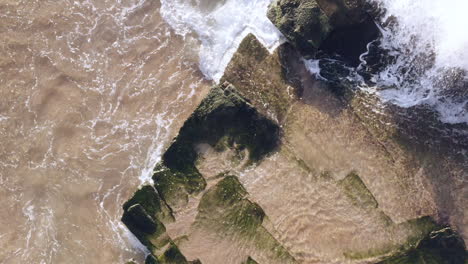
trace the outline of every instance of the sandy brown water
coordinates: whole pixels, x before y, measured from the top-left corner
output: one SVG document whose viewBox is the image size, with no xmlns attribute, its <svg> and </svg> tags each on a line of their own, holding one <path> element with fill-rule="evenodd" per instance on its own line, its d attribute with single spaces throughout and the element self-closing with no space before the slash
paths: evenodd
<svg viewBox="0 0 468 264">
<path fill-rule="evenodd" d="M 142 182 L 149 179 L 153 167 L 182 124 L 207 92 L 212 83 L 205 80 L 199 70 L 198 50 L 200 43 L 192 36 L 180 37 L 160 18 L 160 0 L 96 0 L 32 1 L 0 0 L 0 263 L 123 263 L 132 257 L 142 262 L 144 249 L 121 223 L 122 205 Z M 422 216 L 436 214 L 435 199 L 424 178 L 419 174 L 404 181 L 408 188 L 400 189 L 398 171 L 391 162 L 382 158 L 382 148 L 369 144 L 371 136 L 350 113 L 340 110 L 340 104 L 308 80 L 301 80 L 312 85 L 305 90 L 303 100 L 291 107 L 283 148 L 256 167 L 243 167 L 243 161 L 232 162 L 231 153 L 216 153 L 202 143 L 197 150 L 205 154 L 198 167 L 212 187 L 219 179 L 214 176 L 228 169 L 237 176 L 250 194 L 249 199 L 260 204 L 268 216 L 264 227 L 301 263 L 363 263 L 359 260 L 344 262 L 343 252 L 364 252 L 369 248 L 381 249 L 386 246 L 389 238 L 396 243 L 404 243 L 409 228 L 390 229 L 381 216 L 383 211 L 397 224 Z M 199 258 L 205 263 L 237 263 L 251 255 L 262 263 L 272 263 L 265 254 L 252 248 L 249 243 L 221 238 L 209 230 L 193 228 L 200 196 L 192 198 L 188 205 L 175 211 L 176 222 L 167 226 L 169 235 L 175 239 L 187 234 L 193 239 L 179 246 L 189 260 Z M 351 171 L 357 171 L 380 203 L 377 210 L 352 205 L 338 183 Z M 205 11 L 213 9 L 220 0 L 194 0 Z M 297 158 L 316 169 L 303 168 Z"/>
<path fill-rule="evenodd" d="M 0 208 L 0 263 L 122 263 L 129 258 L 141 258 L 143 254 L 137 249 L 120 221 L 121 206 L 141 182 L 142 175 L 148 175 L 161 152 L 196 105 L 209 86 L 197 69 L 197 59 L 193 48 L 197 43 L 176 36 L 159 16 L 160 2 L 151 0 L 108 1 L 104 0 L 72 1 L 28 1 L 0 0 Z"/>
</svg>

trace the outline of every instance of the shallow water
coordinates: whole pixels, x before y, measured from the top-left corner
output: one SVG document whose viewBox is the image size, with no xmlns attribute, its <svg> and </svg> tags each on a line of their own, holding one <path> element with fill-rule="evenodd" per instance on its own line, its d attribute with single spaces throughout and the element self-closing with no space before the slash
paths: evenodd
<svg viewBox="0 0 468 264">
<path fill-rule="evenodd" d="M 2 209 L 0 216 L 0 263 L 121 263 L 128 258 L 142 255 L 120 221 L 122 204 L 142 181 L 147 180 L 160 153 L 209 86 L 198 69 L 198 57 L 191 47 L 192 43 L 177 36 L 161 18 L 159 12 L 159 1 L 60 1 L 2 1 L 0 5 L 0 137 L 0 202 Z"/>
<path fill-rule="evenodd" d="M 247 33 L 254 33 L 271 52 L 283 41 L 281 35 L 264 16 L 269 0 L 244 1 L 224 0 L 169 1 L 137 0 L 90 0 L 57 2 L 44 0 L 32 1 L 0 0 L 0 147 L 0 263 L 121 263 L 130 258 L 142 259 L 144 250 L 121 223 L 122 205 L 140 184 L 150 181 L 151 172 L 164 150 L 183 122 L 196 106 L 213 82 L 219 79 L 241 40 Z M 318 258 L 306 251 L 314 233 L 304 233 L 303 218 L 309 218 L 302 210 L 314 203 L 314 199 L 306 199 L 297 212 L 274 211 L 276 200 L 265 201 L 265 209 L 273 215 L 287 245 L 299 245 L 294 253 L 306 260 Z M 279 176 L 262 177 L 253 172 L 242 174 L 242 181 L 258 200 L 268 196 Z M 210 254 L 188 246 L 188 256 Z M 325 254 L 332 256 L 342 248 L 328 247 Z M 282 204 L 283 208 L 292 208 L 292 202 L 286 199 Z M 464 119 L 467 112 L 462 112 L 461 119 L 446 119 L 447 123 Z M 291 187 L 305 187 L 291 179 Z M 260 192 L 265 185 L 270 187 L 269 192 Z M 312 64 L 315 73 L 319 71 L 318 64 Z M 301 241 L 293 239 L 302 234 Z M 280 213 L 286 213 L 282 221 Z M 221 256 L 207 256 L 216 259 Z"/>
</svg>

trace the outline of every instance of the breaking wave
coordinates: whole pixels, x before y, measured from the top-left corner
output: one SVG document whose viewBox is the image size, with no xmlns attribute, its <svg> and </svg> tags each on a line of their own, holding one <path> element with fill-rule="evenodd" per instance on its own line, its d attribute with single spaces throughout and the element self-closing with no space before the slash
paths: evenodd
<svg viewBox="0 0 468 264">
<path fill-rule="evenodd" d="M 253 33 L 268 50 L 273 51 L 282 41 L 282 36 L 266 16 L 267 9 L 271 0 L 226 0 L 222 1 L 204 0 L 184 1 L 186 0 L 161 0 L 161 15 L 165 20 L 179 35 L 186 36 L 193 35 L 200 43 L 199 51 L 200 63 L 200 69 L 207 78 L 217 82 L 222 76 L 225 69 L 243 38 L 250 33 Z"/>
<path fill-rule="evenodd" d="M 381 24 L 385 26 L 381 28 L 382 36 L 380 40 L 380 47 L 387 55 L 389 62 L 386 66 L 373 76 L 372 81 L 376 84 L 374 91 L 384 101 L 393 103 L 402 107 L 410 107 L 421 104 L 431 105 L 439 114 L 441 121 L 448 123 L 468 123 L 468 81 L 467 77 L 468 63 L 468 19 L 465 13 L 468 7 L 468 2 L 464 0 L 454 0 L 449 2 L 442 0 L 371 0 L 380 6 L 385 12 L 381 19 Z"/>
</svg>

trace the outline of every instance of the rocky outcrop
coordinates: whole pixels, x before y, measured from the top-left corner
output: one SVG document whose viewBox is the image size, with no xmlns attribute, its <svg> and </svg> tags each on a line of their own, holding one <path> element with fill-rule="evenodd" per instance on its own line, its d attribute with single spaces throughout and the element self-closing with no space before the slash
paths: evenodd
<svg viewBox="0 0 468 264">
<path fill-rule="evenodd" d="M 229 148 L 233 148 L 237 151 L 247 150 L 249 163 L 257 162 L 277 147 L 279 143 L 279 127 L 273 122 L 259 114 L 235 89 L 232 85 L 226 83 L 214 88 L 184 124 L 174 141 L 162 157 L 162 162 L 156 168 L 153 177 L 157 191 L 172 208 L 184 205 L 188 199 L 188 195 L 200 193 L 206 186 L 206 182 L 195 165 L 198 155 L 195 149 L 196 144 L 206 143 L 220 151 Z"/>
<path fill-rule="evenodd" d="M 216 185 L 206 190 L 207 180 L 197 168 L 199 157 L 197 146 L 205 144 L 209 146 L 215 151 L 221 153 L 228 149 L 241 155 L 245 166 L 253 166 L 277 149 L 280 141 L 280 130 L 277 124 L 259 113 L 232 85 L 226 83 L 214 87 L 184 124 L 156 167 L 153 174 L 154 186 L 147 185 L 138 190 L 123 206 L 124 212 L 122 220 L 129 229 L 151 253 L 147 258 L 146 263 L 202 263 L 198 260 L 188 261 L 177 244 L 188 239 L 172 239 L 167 227 L 178 223 L 173 214 L 182 208 L 202 192 L 202 196 L 197 209 L 198 213 L 192 228 L 196 230 L 204 229 L 219 235 L 227 235 L 240 238 L 243 244 L 248 243 L 262 252 L 282 263 L 294 263 L 294 259 L 289 254 L 263 226 L 265 214 L 259 205 L 246 198 L 247 192 L 236 177 L 222 174 L 215 178 L 220 180 Z"/>
<path fill-rule="evenodd" d="M 377 98 L 359 91 L 348 77 L 352 70 L 348 67 L 376 31 L 369 16 L 363 9 L 364 1 L 278 0 L 270 7 L 269 16 L 290 41 L 271 54 L 251 35 L 246 37 L 226 69 L 220 85 L 215 86 L 186 121 L 154 170 L 153 185 L 143 186 L 124 206 L 123 222 L 151 253 L 147 259 L 148 263 L 200 263 L 222 263 L 226 260 L 249 263 L 433 263 L 465 264 L 466 247 L 458 232 L 466 237 L 465 197 L 467 190 L 464 184 L 467 168 L 462 151 L 468 144 L 456 127 L 441 127 L 435 123 L 412 119 L 411 115 L 401 116 L 398 109 L 387 108 L 376 111 Z M 302 56 L 314 56 L 319 53 L 338 54 L 344 61 L 326 60 L 320 64 L 323 80 L 312 77 L 303 64 Z M 380 66 L 377 58 L 368 69 Z"/>
<path fill-rule="evenodd" d="M 436 231 L 431 232 L 428 236 L 421 240 L 416 247 L 396 256 L 393 256 L 383 261 L 377 264 L 425 264 L 429 263 L 442 264 L 460 264 L 465 263 L 468 258 L 465 244 L 462 238 L 454 232 L 451 228 L 447 227 Z"/>
<path fill-rule="evenodd" d="M 293 1 L 285 0 L 280 0 L 272 3 L 268 12 L 268 17 L 273 23 L 286 37 L 292 43 L 304 54 L 313 55 L 333 29 L 328 17 L 322 10 L 315 0 L 297 0 Z"/>
<path fill-rule="evenodd" d="M 326 199 L 330 206 L 322 205 L 318 202 L 307 210 L 316 217 L 308 223 L 309 229 L 314 229 L 314 222 L 322 222 L 313 234 L 322 238 L 319 242 L 310 236 L 303 236 L 307 231 L 295 234 L 295 239 L 303 239 L 309 245 L 329 244 L 313 253 L 316 257 L 301 256 L 297 261 L 314 261 L 326 263 L 328 255 L 358 262 L 371 262 L 402 251 L 414 249 L 422 239 L 432 231 L 439 230 L 446 220 L 438 216 L 438 203 L 443 211 L 453 206 L 448 204 L 447 196 L 455 195 L 456 187 L 441 197 L 437 186 L 448 186 L 462 178 L 466 170 L 455 149 L 463 149 L 463 140 L 443 143 L 451 146 L 455 150 L 448 153 L 440 143 L 437 148 L 421 149 L 415 138 L 411 142 L 409 138 L 417 135 L 419 139 L 445 138 L 439 135 L 428 136 L 407 128 L 417 125 L 410 120 L 392 119 L 391 111 L 376 113 L 373 110 L 377 104 L 367 95 L 354 88 L 352 82 L 343 81 L 342 76 L 346 76 L 346 66 L 330 64 L 326 73 L 335 78 L 333 82 L 314 80 L 306 70 L 294 48 L 285 43 L 274 55 L 262 57 L 250 57 L 250 53 L 261 54 L 263 49 L 252 36 L 248 36 L 244 41 L 228 67 L 222 80 L 233 84 L 250 99 L 260 112 L 278 120 L 283 130 L 284 137 L 280 150 L 275 156 L 275 162 L 264 161 L 260 167 L 262 178 L 258 183 L 260 189 L 249 186 L 250 195 L 263 202 L 262 207 L 273 222 L 278 217 L 285 226 L 287 217 L 276 215 L 275 211 L 285 211 L 289 204 L 302 199 Z M 265 196 L 256 196 L 256 192 L 269 192 L 264 187 L 274 183 L 283 184 L 281 189 L 272 188 L 283 200 L 273 199 L 270 207 Z M 426 170 L 427 162 L 443 155 L 447 164 Z M 295 248 L 300 252 L 300 245 L 287 244 L 293 256 L 298 256 Z M 319 211 L 334 211 L 333 215 L 321 220 Z M 323 222 L 341 222 L 348 224 L 342 225 L 338 224 L 328 229 Z M 329 239 L 320 232 L 337 235 L 341 240 Z M 322 187 L 314 192 L 307 182 Z M 454 214 L 452 223 L 456 223 L 463 216 Z M 342 202 L 347 204 L 341 217 L 340 208 Z M 455 196 L 463 197 L 463 186 Z M 451 180 L 441 180 L 440 175 L 447 175 Z M 313 195 L 301 192 L 306 187 Z M 355 223 L 351 215 L 360 215 Z M 333 249 L 338 243 L 345 248 Z M 345 241 L 348 236 L 353 238 L 353 242 Z M 275 173 L 282 176 L 280 181 L 275 177 Z M 337 192 L 343 196 L 334 197 Z M 363 234 L 373 232 L 368 236 Z"/>
<path fill-rule="evenodd" d="M 249 256 L 247 260 L 242 264 L 258 264 L 256 261 Z"/>
<path fill-rule="evenodd" d="M 331 55 L 339 55 L 352 65 L 359 65 L 359 55 L 365 52 L 367 44 L 378 37 L 379 32 L 377 27 L 370 16 L 366 11 L 366 2 L 359 0 L 346 1 L 342 0 L 276 0 L 271 5 L 268 11 L 268 17 L 294 46 L 307 58 L 311 58 L 315 56 L 316 52 L 320 50 Z"/>
</svg>

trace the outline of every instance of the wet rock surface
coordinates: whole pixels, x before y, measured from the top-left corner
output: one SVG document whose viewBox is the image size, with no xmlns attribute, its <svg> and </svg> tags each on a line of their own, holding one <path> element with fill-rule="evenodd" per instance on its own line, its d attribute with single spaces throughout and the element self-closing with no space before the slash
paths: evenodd
<svg viewBox="0 0 468 264">
<path fill-rule="evenodd" d="M 229 83 L 214 87 L 181 128 L 178 135 L 164 154 L 162 160 L 155 168 L 153 178 L 155 186 L 147 185 L 138 190 L 123 206 L 124 212 L 122 221 L 137 238 L 152 253 L 146 258 L 146 263 L 202 263 L 198 259 L 189 262 L 176 244 L 186 239 L 171 239 L 165 226 L 181 220 L 174 216 L 177 210 L 185 206 L 199 194 L 203 193 L 197 210 L 198 214 L 193 225 L 194 229 L 209 229 L 217 234 L 237 236 L 256 247 L 261 251 L 270 251 L 269 257 L 277 259 L 283 263 L 293 263 L 294 259 L 289 254 L 262 225 L 265 214 L 259 205 L 246 199 L 247 192 L 235 176 L 218 175 L 221 181 L 206 191 L 207 182 L 196 166 L 199 154 L 196 147 L 200 144 L 206 144 L 219 153 L 231 148 L 238 153 L 245 153 L 245 166 L 251 166 L 260 161 L 277 149 L 280 139 L 280 130 L 277 124 L 262 115 Z"/>
<path fill-rule="evenodd" d="M 468 146 L 463 127 L 441 124 L 433 113 L 424 109 L 408 110 L 390 107 L 377 110 L 378 99 L 357 89 L 357 82 L 348 77 L 353 74 L 353 59 L 362 47 L 343 50 L 336 44 L 357 38 L 359 47 L 374 38 L 372 26 L 362 31 L 361 26 L 369 26 L 370 21 L 361 1 L 293 1 L 278 0 L 270 7 L 269 16 L 290 41 L 271 54 L 251 35 L 246 37 L 226 69 L 220 85 L 214 87 L 184 124 L 156 167 L 153 175 L 154 185 L 142 187 L 124 206 L 124 223 L 151 252 L 154 259 L 162 263 L 194 263 L 198 259 L 205 263 L 313 263 L 438 263 L 463 264 L 466 260 L 466 197 L 467 164 L 463 150 Z M 312 78 L 301 59 L 304 54 L 321 56 L 321 79 Z M 371 71 L 379 67 L 378 50 L 368 56 L 377 56 L 362 71 Z M 207 254 L 199 248 L 213 248 L 214 254 Z M 369 38 L 355 35 L 360 32 L 371 33 Z M 235 159 L 227 163 L 223 160 L 234 155 Z"/>
<path fill-rule="evenodd" d="M 271 56 L 251 34 L 244 41 L 228 67 L 222 80 L 225 84 L 215 87 L 186 122 L 156 168 L 154 176 L 155 187 L 144 187 L 124 206 L 125 212 L 124 218 L 138 219 L 134 229 L 131 221 L 126 221 L 127 227 L 148 247 L 161 263 L 189 263 L 187 259 L 199 259 L 204 263 L 216 263 L 228 257 L 219 252 L 214 256 L 203 255 L 197 248 L 222 246 L 225 242 L 235 252 L 242 252 L 237 259 L 265 263 L 329 263 L 335 260 L 357 263 L 401 263 L 388 261 L 415 255 L 427 258 L 426 253 L 413 253 L 426 244 L 424 251 L 435 256 L 446 254 L 444 249 L 431 251 L 443 244 L 457 245 L 455 261 L 465 257 L 460 255 L 464 244 L 450 236 L 443 236 L 435 242 L 422 242 L 435 235 L 447 219 L 440 218 L 437 207 L 453 203 L 448 200 L 439 201 L 437 185 L 440 179 L 432 175 L 450 172 L 454 168 L 441 166 L 432 171 L 427 171 L 423 162 L 415 158 L 424 150 L 408 149 L 408 144 L 400 140 L 402 132 L 396 122 L 391 126 L 380 126 L 379 116 L 370 115 L 366 103 L 368 98 L 352 89 L 352 83 L 342 83 L 336 73 L 336 83 L 341 85 L 339 93 L 333 91 L 331 82 L 312 81 L 300 62 L 298 53 L 287 43 Z M 244 165 L 222 169 L 229 172 L 210 176 L 205 168 L 206 156 L 197 148 L 201 144 L 212 150 L 213 155 L 223 157 L 222 153 L 228 150 L 239 154 Z M 316 217 L 300 220 L 309 227 L 292 236 L 288 233 L 297 221 L 294 210 L 304 208 Z M 166 244 L 162 245 L 154 230 L 159 220 L 166 228 L 166 234 L 158 234 Z M 316 199 L 328 201 L 305 206 L 300 203 L 304 198 L 307 203 Z M 190 214 L 191 219 L 184 229 L 177 226 Z M 456 224 L 459 216 L 452 214 L 450 222 Z M 329 210 L 325 217 L 320 214 Z M 295 242 L 305 240 L 304 244 Z"/>
<path fill-rule="evenodd" d="M 294 46 L 307 58 L 312 58 L 316 56 L 317 50 L 332 55 L 337 55 L 352 65 L 356 66 L 360 63 L 359 56 L 366 51 L 366 47 L 369 42 L 376 39 L 379 35 L 378 29 L 372 18 L 366 11 L 367 5 L 365 1 L 356 0 L 351 1 L 337 0 L 332 1 L 326 0 L 277 0 L 272 3 L 268 12 L 268 17 Z"/>
<path fill-rule="evenodd" d="M 427 237 L 420 241 L 416 247 L 404 253 L 390 258 L 378 263 L 381 264 L 390 264 L 397 263 L 406 264 L 404 263 L 413 264 L 427 263 L 448 264 L 466 263 L 467 255 L 465 243 L 461 237 L 454 232 L 451 228 L 447 227 L 430 233 Z"/>
</svg>

